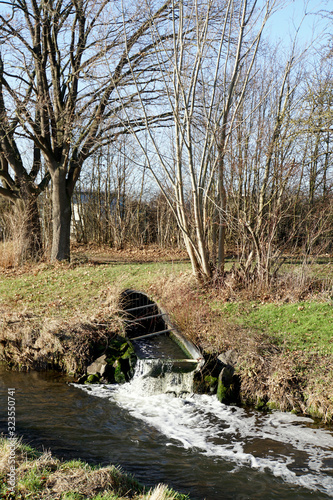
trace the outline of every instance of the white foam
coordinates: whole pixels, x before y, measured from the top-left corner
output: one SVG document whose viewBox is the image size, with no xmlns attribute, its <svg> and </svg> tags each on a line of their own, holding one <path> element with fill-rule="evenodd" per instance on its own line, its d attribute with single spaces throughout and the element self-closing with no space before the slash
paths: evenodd
<svg viewBox="0 0 333 500">
<path fill-rule="evenodd" d="M 235 464 L 235 469 L 246 465 L 260 471 L 269 471 L 276 476 L 291 484 L 322 492 L 333 497 L 333 470 L 324 463 L 325 459 L 333 459 L 333 435 L 329 430 L 306 427 L 312 420 L 285 413 L 277 412 L 267 415 L 257 412 L 250 414 L 240 408 L 223 405 L 215 397 L 206 395 L 188 395 L 182 398 L 177 398 L 170 394 L 157 394 L 147 396 L 140 388 L 140 377 L 136 377 L 132 382 L 121 386 L 103 385 L 79 386 L 94 396 L 111 399 L 131 414 L 157 429 L 169 440 L 169 445 L 179 445 L 187 449 L 195 449 L 197 453 L 230 461 Z M 295 472 L 293 468 L 295 454 L 302 457 L 301 471 Z M 260 444 L 260 452 L 249 452 L 254 441 Z M 276 445 L 279 451 L 270 450 L 272 443 Z"/>
</svg>

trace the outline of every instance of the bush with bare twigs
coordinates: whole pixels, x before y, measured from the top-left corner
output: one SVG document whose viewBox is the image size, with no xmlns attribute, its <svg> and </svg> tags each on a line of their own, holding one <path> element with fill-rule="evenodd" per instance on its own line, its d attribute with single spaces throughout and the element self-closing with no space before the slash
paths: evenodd
<svg viewBox="0 0 333 500">
<path fill-rule="evenodd" d="M 5 268 L 16 267 L 28 260 L 37 261 L 41 259 L 42 255 L 42 245 L 40 240 L 40 235 L 36 233 L 32 216 L 31 211 L 18 204 L 6 206 L 2 213 L 0 224 L 2 228 L 2 237 L 3 241 L 0 241 L 0 267 Z"/>
</svg>

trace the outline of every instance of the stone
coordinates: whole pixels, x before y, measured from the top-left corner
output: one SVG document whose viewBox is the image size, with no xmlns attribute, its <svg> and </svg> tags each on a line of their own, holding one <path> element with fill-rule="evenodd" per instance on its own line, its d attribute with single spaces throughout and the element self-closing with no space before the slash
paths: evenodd
<svg viewBox="0 0 333 500">
<path fill-rule="evenodd" d="M 79 378 L 77 381 L 78 384 L 84 384 L 86 381 L 88 377 L 86 376 L 88 375 L 84 375 L 80 377 Z"/>
<path fill-rule="evenodd" d="M 233 380 L 233 376 L 234 370 L 231 366 L 225 366 L 221 371 L 218 378 L 219 378 L 226 387 L 230 386 Z"/>
<path fill-rule="evenodd" d="M 222 403 L 228 403 L 230 399 L 232 391 L 230 386 L 232 385 L 233 379 L 233 375 L 234 369 L 230 366 L 225 366 L 221 371 L 218 378 L 217 392 L 217 396 L 218 400 Z"/>
<path fill-rule="evenodd" d="M 220 354 L 217 359 L 225 365 L 233 366 L 234 367 L 237 363 L 238 359 L 238 355 L 237 351 L 236 351 L 232 349 Z"/>
<path fill-rule="evenodd" d="M 106 355 L 104 354 L 95 360 L 92 364 L 87 367 L 87 374 L 90 375 L 98 374 L 103 375 L 107 366 Z"/>
</svg>

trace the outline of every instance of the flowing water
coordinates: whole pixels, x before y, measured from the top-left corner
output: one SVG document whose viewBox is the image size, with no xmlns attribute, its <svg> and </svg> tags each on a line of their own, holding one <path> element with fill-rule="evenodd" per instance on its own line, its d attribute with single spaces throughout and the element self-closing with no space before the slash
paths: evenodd
<svg viewBox="0 0 333 500">
<path fill-rule="evenodd" d="M 6 403 L 8 387 L 16 387 L 16 408 L 17 431 L 34 446 L 49 448 L 57 455 L 88 460 L 93 463 L 118 463 L 127 471 L 135 474 L 138 479 L 149 485 L 164 482 L 198 500 L 251 499 L 316 499 L 333 498 L 333 431 L 315 425 L 313 420 L 279 412 L 266 414 L 221 404 L 212 396 L 190 394 L 191 374 L 165 373 L 163 383 L 157 380 L 161 377 L 150 377 L 153 361 L 138 364 L 136 375 L 132 382 L 121 386 L 102 385 L 78 386 L 64 383 L 64 379 L 52 373 L 20 373 L 0 371 L 1 401 Z M 6 432 L 6 404 L 2 403 L 0 409 L 0 431 Z M 182 393 L 182 397 L 174 397 L 174 392 Z M 173 389 L 180 384 L 183 389 Z"/>
</svg>

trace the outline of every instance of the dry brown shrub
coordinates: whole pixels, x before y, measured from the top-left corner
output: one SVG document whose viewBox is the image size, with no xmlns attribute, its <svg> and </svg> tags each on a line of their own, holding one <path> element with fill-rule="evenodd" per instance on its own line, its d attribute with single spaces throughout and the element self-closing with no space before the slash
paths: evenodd
<svg viewBox="0 0 333 500">
<path fill-rule="evenodd" d="M 15 267 L 16 264 L 18 259 L 17 258 L 17 252 L 14 241 L 7 241 L 5 242 L 0 242 L 0 268 L 4 268 L 5 269 Z"/>
<path fill-rule="evenodd" d="M 301 352 L 280 353 L 276 352 L 266 353 L 264 357 L 257 353 L 242 357 L 238 370 L 241 382 L 241 396 L 243 401 L 251 404 L 264 403 L 271 403 L 283 411 L 294 411 L 316 417 L 327 423 L 332 421 L 333 415 L 333 399 L 332 395 L 333 375 L 333 357 Z"/>
<path fill-rule="evenodd" d="M 11 205 L 5 212 L 2 217 L 3 222 L 5 226 L 5 240 L 0 247 L 0 267 L 5 269 L 22 265 L 27 259 L 32 257 L 29 253 L 30 242 L 29 240 L 30 236 L 27 232 L 27 222 L 29 219 L 29 214 L 23 206 L 15 205 Z M 34 260 L 38 260 L 39 256 L 36 255 Z"/>
<path fill-rule="evenodd" d="M 248 348 L 249 343 L 255 343 L 256 339 L 247 330 L 236 325 L 230 321 L 226 321 L 221 312 L 217 310 L 213 312 L 210 306 L 210 302 L 215 291 L 209 293 L 198 288 L 197 284 L 193 276 L 188 273 L 184 273 L 177 275 L 172 275 L 161 279 L 159 283 L 150 287 L 149 291 L 151 294 L 170 315 L 183 334 L 189 338 L 203 350 L 212 353 L 220 353 L 229 349 L 243 349 Z"/>
<path fill-rule="evenodd" d="M 294 302 L 311 299 L 315 295 L 316 299 L 323 298 L 323 301 L 332 294 L 333 288 L 333 271 L 331 263 L 327 263 L 320 273 L 321 277 L 318 277 L 318 273 L 314 273 L 317 257 L 313 257 L 311 263 L 295 265 L 272 276 L 267 280 L 260 280 L 256 274 L 252 273 L 245 274 L 235 263 L 230 270 L 221 275 L 216 272 L 208 286 L 209 290 L 214 290 L 221 300 L 226 302 L 241 301 L 254 301 L 258 300 L 271 301 Z"/>
<path fill-rule="evenodd" d="M 241 397 L 244 402 L 254 404 L 271 402 L 278 406 L 281 411 L 293 411 L 304 412 L 306 408 L 304 404 L 304 399 L 300 389 L 302 381 L 296 369 L 297 365 L 289 358 L 280 354 L 268 353 L 263 357 L 257 353 L 249 356 L 243 356 L 242 360 L 238 368 L 241 382 Z"/>
</svg>

